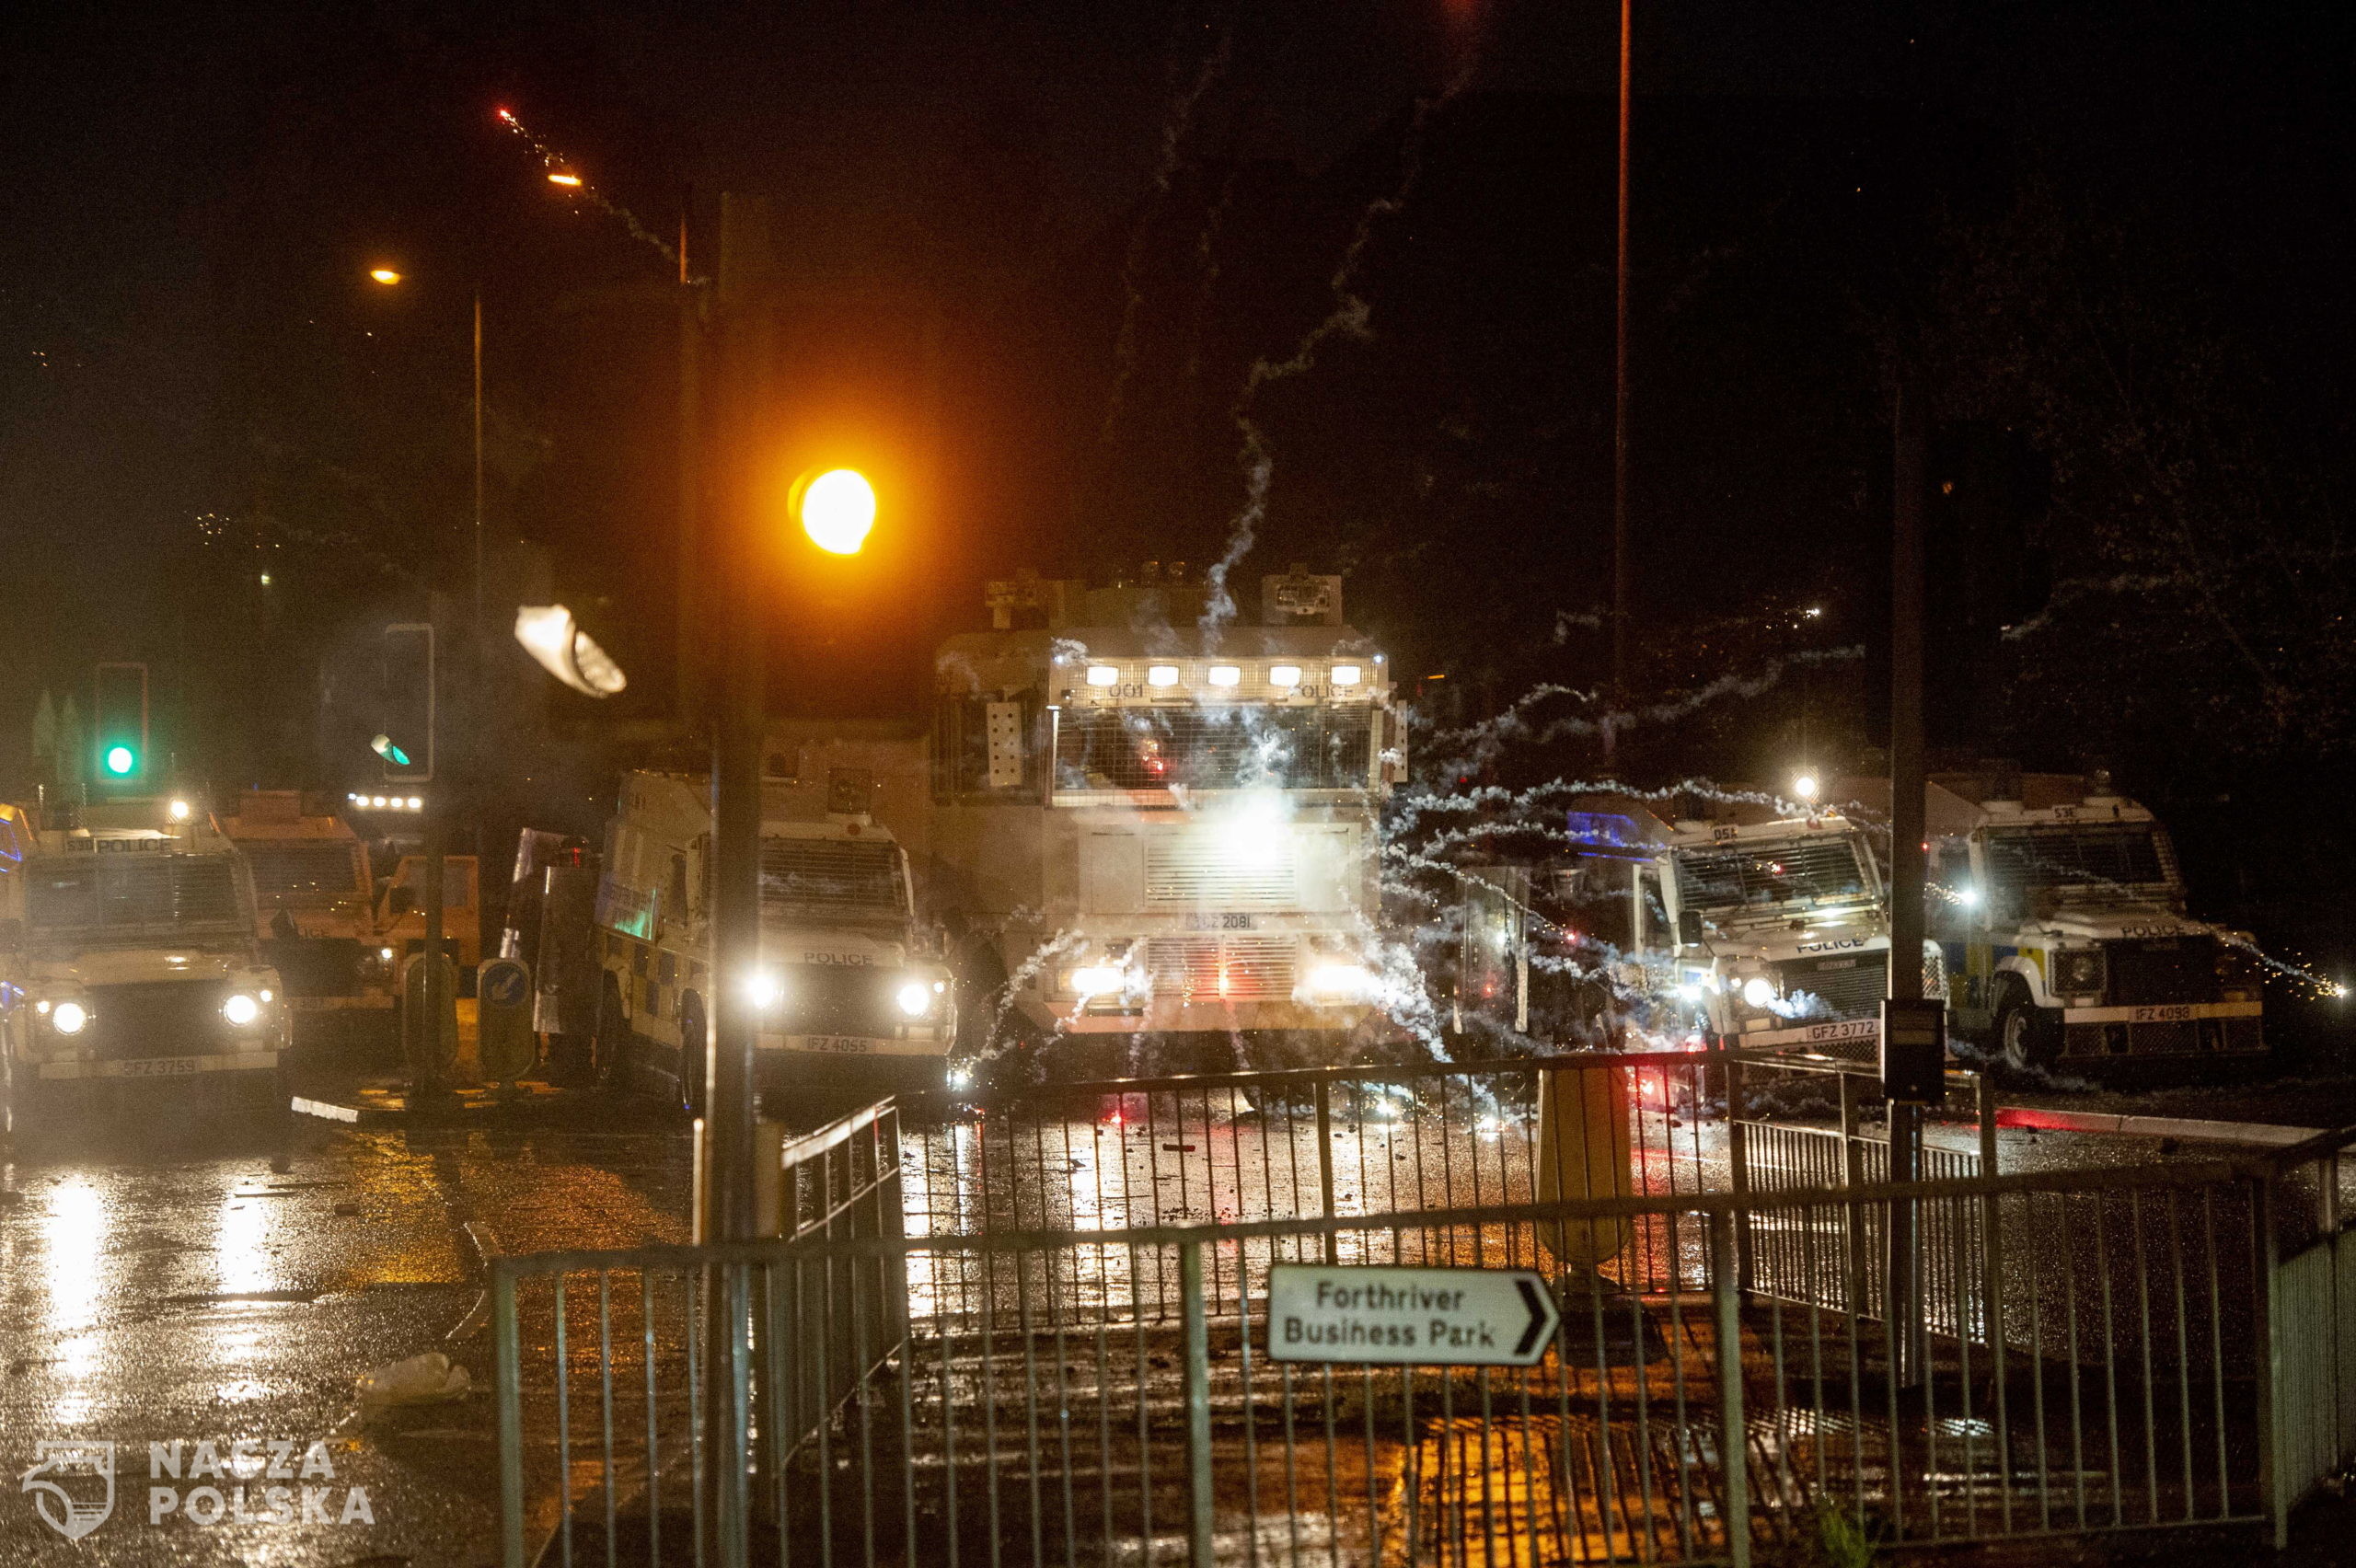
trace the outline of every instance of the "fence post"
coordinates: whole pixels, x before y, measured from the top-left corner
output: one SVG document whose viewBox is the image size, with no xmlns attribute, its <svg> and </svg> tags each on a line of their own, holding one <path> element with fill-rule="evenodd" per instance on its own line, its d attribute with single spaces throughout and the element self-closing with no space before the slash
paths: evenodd
<svg viewBox="0 0 2356 1568">
<path fill-rule="evenodd" d="M 1330 1078 L 1321 1075 L 1315 1082 L 1315 1104 L 1318 1158 L 1322 1199 L 1321 1216 L 1329 1221 L 1335 1217 L 1335 1184 L 1332 1142 Z M 1329 1265 L 1338 1262 L 1338 1236 L 1329 1228 L 1324 1236 L 1324 1260 Z"/>
<path fill-rule="evenodd" d="M 1737 1245 L 1737 1218 L 1735 1214 L 1717 1209 L 1709 1217 L 1715 1347 L 1720 1406 L 1720 1455 L 1724 1477 L 1725 1522 L 1728 1559 L 1734 1568 L 1748 1568 L 1750 1562 L 1750 1529 L 1738 1291 L 1734 1279 Z"/>
<path fill-rule="evenodd" d="M 1207 1335 L 1200 1241 L 1180 1243 L 1181 1287 L 1184 1349 L 1184 1384 L 1187 1427 L 1187 1468 L 1189 1507 L 1189 1568 L 1216 1568 L 1213 1541 L 1214 1503 L 1212 1478 Z"/>
<path fill-rule="evenodd" d="M 2250 1179 L 2253 1262 L 2258 1272 L 2253 1302 L 2258 1321 L 2253 1326 L 2258 1355 L 2256 1399 L 2259 1493 L 2269 1517 L 2274 1549 L 2279 1551 L 2287 1547 L 2289 1516 L 2296 1483 L 2285 1473 L 2281 1454 L 2282 1366 L 2278 1286 L 2278 1248 L 2274 1229 L 2273 1193 L 2270 1177 Z"/>
<path fill-rule="evenodd" d="M 2004 1381 L 2003 1377 L 2001 1284 L 2004 1278 L 2001 1196 L 1990 1193 L 1981 1197 L 1982 1292 L 1988 1317 L 1988 1342 L 1996 1357 L 1999 1435 L 2006 1431 L 2002 1419 Z M 1996 1095 L 1992 1075 L 1984 1072 L 1976 1075 L 1980 1175 L 1990 1178 L 1999 1174 L 1996 1130 Z"/>
<path fill-rule="evenodd" d="M 1860 1075 L 1843 1070 L 1839 1075 L 1843 1164 L 1843 1185 L 1853 1190 L 1865 1184 L 1858 1099 Z M 1849 1306 L 1852 1318 L 1865 1317 L 1868 1295 L 1868 1247 L 1863 1205 L 1852 1203 L 1847 1209 L 1849 1264 Z"/>
<path fill-rule="evenodd" d="M 1748 1129 L 1742 1116 L 1743 1069 L 1740 1063 L 1729 1053 L 1722 1066 L 1727 1121 L 1727 1143 L 1731 1190 L 1738 1203 L 1733 1262 L 1739 1288 L 1746 1300 L 1754 1286 L 1747 1200 L 1750 1188 L 1748 1157 Z"/>
<path fill-rule="evenodd" d="M 514 1277 L 495 1259 L 491 1261 L 492 1314 L 495 1394 L 498 1409 L 502 1554 L 503 1568 L 525 1568 L 524 1499 L 520 1354 Z"/>
</svg>

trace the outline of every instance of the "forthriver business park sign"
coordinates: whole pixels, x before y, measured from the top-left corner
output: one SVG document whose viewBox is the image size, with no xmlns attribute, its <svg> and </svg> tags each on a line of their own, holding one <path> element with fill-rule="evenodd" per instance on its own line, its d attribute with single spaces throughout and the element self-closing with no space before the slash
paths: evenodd
<svg viewBox="0 0 2356 1568">
<path fill-rule="evenodd" d="M 1275 1264 L 1268 1275 L 1268 1355 L 1272 1360 L 1388 1364 L 1442 1364 L 1527 1366 L 1541 1359 L 1559 1323 L 1559 1313 L 1542 1276 L 1532 1271 Z"/>
</svg>

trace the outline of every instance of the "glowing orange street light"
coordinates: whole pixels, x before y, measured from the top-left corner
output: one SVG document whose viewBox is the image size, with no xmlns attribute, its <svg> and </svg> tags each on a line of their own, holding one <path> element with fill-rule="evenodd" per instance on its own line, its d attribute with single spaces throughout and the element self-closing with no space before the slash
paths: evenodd
<svg viewBox="0 0 2356 1568">
<path fill-rule="evenodd" d="M 582 177 L 574 173 L 560 170 L 551 170 L 546 176 L 549 182 L 554 185 L 569 188 L 577 188 L 582 186 L 583 182 Z"/>
<path fill-rule="evenodd" d="M 870 481 L 856 469 L 837 468 L 808 476 L 796 487 L 793 508 L 808 538 L 820 548 L 840 557 L 859 554 L 872 527 L 877 511 L 877 499 Z"/>
<path fill-rule="evenodd" d="M 368 276 L 378 284 L 389 286 L 400 283 L 403 280 L 403 274 L 393 268 L 380 266 L 370 270 Z"/>
</svg>

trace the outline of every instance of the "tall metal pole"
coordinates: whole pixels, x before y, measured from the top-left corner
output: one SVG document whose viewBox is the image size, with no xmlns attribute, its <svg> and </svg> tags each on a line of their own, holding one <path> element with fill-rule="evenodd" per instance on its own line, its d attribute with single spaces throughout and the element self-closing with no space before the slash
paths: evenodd
<svg viewBox="0 0 2356 1568">
<path fill-rule="evenodd" d="M 699 443 L 705 290 L 695 282 L 688 260 L 688 211 L 682 210 L 678 242 L 679 325 L 679 387 L 676 523 L 677 538 L 675 607 L 675 673 L 677 716 L 683 732 L 692 734 L 706 708 L 704 636 L 706 632 L 702 559 L 702 472 Z"/>
<path fill-rule="evenodd" d="M 1602 734 L 1604 755 L 1609 760 L 1614 750 L 1614 715 L 1625 700 L 1632 568 L 1628 517 L 1628 369 L 1630 153 L 1633 0 L 1622 0 L 1618 82 L 1613 453 L 1613 563 L 1611 624 L 1611 691 Z"/>
<path fill-rule="evenodd" d="M 484 629 L 485 583 L 483 349 L 483 318 L 481 294 L 479 287 L 473 297 L 472 326 L 473 524 L 474 538 L 474 596 L 472 629 L 479 652 Z"/>
<path fill-rule="evenodd" d="M 756 1232 L 755 1063 L 762 1020 L 749 983 L 762 967 L 760 924 L 761 776 L 765 732 L 765 545 L 756 452 L 768 407 L 774 302 L 765 204 L 724 198 L 719 290 L 723 438 L 717 450 L 733 455 L 722 472 L 719 559 L 734 568 L 721 573 L 724 686 L 714 708 L 712 782 L 716 921 L 710 999 L 713 1031 L 704 1089 L 704 1234 L 698 1239 L 725 1243 L 751 1239 Z M 745 1561 L 752 1400 L 748 1384 L 749 1275 L 742 1265 L 715 1268 L 708 1279 L 706 1333 L 707 1507 L 716 1525 L 720 1562 Z"/>
<path fill-rule="evenodd" d="M 759 869 L 762 812 L 762 753 L 765 738 L 764 548 L 749 463 L 732 462 L 725 505 L 727 558 L 736 569 L 727 574 L 724 685 L 715 717 L 713 777 L 717 922 L 712 1012 L 715 1028 L 705 1088 L 708 1239 L 724 1242 L 753 1236 L 754 1066 L 762 1020 L 749 984 L 761 969 Z M 741 453 L 758 444 L 751 437 L 763 399 L 769 307 L 765 300 L 732 313 L 723 352 L 729 387 L 729 448 Z"/>
<path fill-rule="evenodd" d="M 1891 628 L 1891 852 L 1888 996 L 1894 999 L 1921 1000 L 1924 918 L 1926 778 L 1923 703 L 1924 563 L 1923 513 L 1926 440 L 1920 388 L 1902 381 L 1895 405 Z M 1888 1233 L 1888 1274 L 1893 1374 L 1908 1388 L 1921 1381 L 1915 1206 L 1911 1202 L 1893 1203 Z M 1923 1105 L 1895 1099 L 1888 1103 L 1889 1181 L 1911 1182 L 1920 1179 Z"/>
</svg>

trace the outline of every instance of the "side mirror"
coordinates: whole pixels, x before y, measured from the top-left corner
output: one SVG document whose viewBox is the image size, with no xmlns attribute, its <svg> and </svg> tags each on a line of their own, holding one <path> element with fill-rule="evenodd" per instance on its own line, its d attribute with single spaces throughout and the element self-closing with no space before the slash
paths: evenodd
<svg viewBox="0 0 2356 1568">
<path fill-rule="evenodd" d="M 409 887 L 397 885 L 388 891 L 387 898 L 387 912 L 389 917 L 397 917 L 417 912 L 418 903 L 414 890 Z"/>
<path fill-rule="evenodd" d="M 1680 909 L 1678 921 L 1678 935 L 1680 945 L 1700 945 L 1703 940 L 1703 926 L 1702 917 L 1696 909 Z"/>
</svg>

